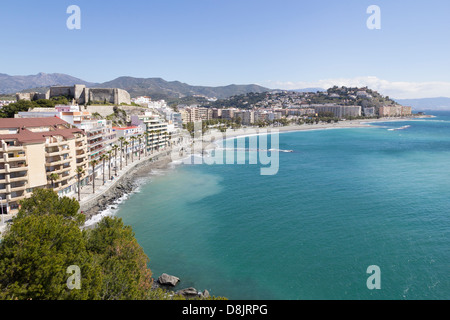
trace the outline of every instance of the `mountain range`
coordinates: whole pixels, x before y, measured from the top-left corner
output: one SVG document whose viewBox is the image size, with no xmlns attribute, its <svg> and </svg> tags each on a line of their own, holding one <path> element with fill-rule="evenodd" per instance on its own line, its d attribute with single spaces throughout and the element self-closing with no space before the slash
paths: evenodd
<svg viewBox="0 0 450 320">
<path fill-rule="evenodd" d="M 39 73 L 35 75 L 19 76 L 13 76 L 5 74 L 0 73 L 0 94 L 14 94 L 21 91 L 34 88 L 49 87 L 53 85 L 61 85 L 66 86 L 77 84 L 83 84 L 87 86 L 92 86 L 96 84 L 89 82 L 76 78 L 69 75 L 57 73 L 49 74 L 43 73 Z"/>
<path fill-rule="evenodd" d="M 5 74 L 0 74 L 0 94 L 15 94 L 16 92 L 27 91 L 45 92 L 48 87 L 56 85 L 69 86 L 76 84 L 83 84 L 91 88 L 120 88 L 128 91 L 132 97 L 148 95 L 155 99 L 160 98 L 178 98 L 195 95 L 202 95 L 208 97 L 214 97 L 221 99 L 235 95 L 244 94 L 251 92 L 264 92 L 273 90 L 255 84 L 245 85 L 233 85 L 215 87 L 201 86 L 194 86 L 177 81 L 169 81 L 159 78 L 144 78 L 122 77 L 103 83 L 95 83 L 89 82 L 64 74 L 54 73 L 50 74 L 42 73 L 36 75 L 22 76 L 12 76 Z"/>
<path fill-rule="evenodd" d="M 416 111 L 427 110 L 449 110 L 450 108 L 450 98 L 444 97 L 439 97 L 437 98 L 433 98 L 411 99 L 396 99 L 397 102 L 403 105 L 412 106 Z"/>
<path fill-rule="evenodd" d="M 118 88 L 126 90 L 130 93 L 131 97 L 144 96 L 151 96 L 154 100 L 172 98 L 180 98 L 188 96 L 199 95 L 221 99 L 227 98 L 236 95 L 245 94 L 251 92 L 258 93 L 272 91 L 281 91 L 263 87 L 255 84 L 243 85 L 233 85 L 215 87 L 207 86 L 194 86 L 178 81 L 167 81 L 161 78 L 138 78 L 125 76 L 103 83 L 95 83 L 86 81 L 66 74 L 56 73 L 47 74 L 42 72 L 35 75 L 19 76 L 13 76 L 0 73 L 0 94 L 8 94 L 13 95 L 17 92 L 29 92 L 31 91 L 44 92 L 51 86 L 57 85 L 68 86 L 76 84 L 83 84 L 91 88 Z M 439 110 L 450 109 L 450 98 L 442 97 L 438 98 L 412 99 L 396 99 L 397 102 L 403 105 L 413 106 L 415 110 Z M 311 92 L 324 91 L 327 89 L 319 88 L 304 88 L 306 89 L 291 90 L 298 92 Z"/>
</svg>

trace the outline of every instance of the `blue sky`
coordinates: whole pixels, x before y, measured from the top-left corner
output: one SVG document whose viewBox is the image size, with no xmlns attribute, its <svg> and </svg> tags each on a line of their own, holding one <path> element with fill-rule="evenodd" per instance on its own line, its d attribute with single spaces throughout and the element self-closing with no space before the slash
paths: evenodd
<svg viewBox="0 0 450 320">
<path fill-rule="evenodd" d="M 3 0 L 0 9 L 0 72 L 12 75 L 25 75 L 39 73 L 65 73 L 93 82 L 104 82 L 120 76 L 149 77 L 161 77 L 167 80 L 177 80 L 194 85 L 217 85 L 257 83 L 268 87 L 289 89 L 312 86 L 345 85 L 368 85 L 396 97 L 450 96 L 450 17 L 450 1 L 422 0 L 411 1 L 399 0 L 347 0 L 343 1 L 327 0 L 306 1 L 294 0 L 130 0 L 126 1 L 74 0 L 33 1 L 29 0 Z M 367 7 L 374 4 L 381 8 L 381 30 L 370 30 L 366 27 Z M 66 10 L 69 5 L 78 5 L 81 10 L 81 30 L 69 30 L 66 26 L 67 15 Z"/>
</svg>

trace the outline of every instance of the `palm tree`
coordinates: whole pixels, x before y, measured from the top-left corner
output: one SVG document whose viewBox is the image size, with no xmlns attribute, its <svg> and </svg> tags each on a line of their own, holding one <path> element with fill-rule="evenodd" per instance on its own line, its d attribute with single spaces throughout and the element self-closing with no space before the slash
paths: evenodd
<svg viewBox="0 0 450 320">
<path fill-rule="evenodd" d="M 119 146 L 115 145 L 112 147 L 115 153 L 114 158 L 114 162 L 115 174 L 117 177 L 117 158 L 116 160 L 117 156 L 117 149 L 119 149 Z"/>
<path fill-rule="evenodd" d="M 106 153 L 108 153 L 108 157 L 107 155 L 109 166 L 108 164 L 109 174 L 109 180 L 111 180 L 111 162 L 113 150 L 110 150 Z"/>
<path fill-rule="evenodd" d="M 122 144 L 125 145 L 126 154 L 125 155 L 126 162 L 126 166 L 128 165 L 128 161 L 127 163 L 128 157 L 128 145 L 131 144 L 127 141 L 126 141 Z"/>
<path fill-rule="evenodd" d="M 85 172 L 83 168 L 84 167 L 77 167 L 77 169 L 75 170 L 77 174 L 78 184 L 78 201 L 80 201 L 80 191 L 81 185 L 80 181 L 81 177 Z"/>
<path fill-rule="evenodd" d="M 90 163 L 92 167 L 92 172 L 93 180 L 92 178 L 93 186 L 93 193 L 95 193 L 95 167 L 98 163 L 98 160 L 91 160 Z"/>
<path fill-rule="evenodd" d="M 123 145 L 125 141 L 126 143 L 126 141 L 125 137 L 121 137 L 119 138 L 120 144 L 121 153 L 120 164 L 120 170 L 122 170 L 122 166 L 123 150 Z"/>
<path fill-rule="evenodd" d="M 141 149 L 142 143 L 141 145 L 143 135 L 141 133 L 139 136 L 138 134 L 138 138 L 137 136 L 139 143 L 139 160 L 141 160 L 141 155 L 142 147 Z"/>
<path fill-rule="evenodd" d="M 134 145 L 136 138 L 135 136 L 131 136 L 130 139 L 132 143 L 131 154 L 131 159 L 133 163 L 134 161 L 134 154 L 135 150 L 134 149 Z"/>
<path fill-rule="evenodd" d="M 167 140 L 168 136 L 168 133 L 166 132 L 162 133 L 164 134 L 165 141 L 165 145 L 167 148 L 168 144 L 168 138 Z"/>
<path fill-rule="evenodd" d="M 154 143 L 155 138 L 156 130 L 151 130 L 150 135 L 151 133 L 151 141 L 152 139 L 151 148 L 151 153 L 153 153 L 154 149 L 155 141 Z"/>
<path fill-rule="evenodd" d="M 156 148 L 158 152 L 159 150 L 159 146 L 160 148 L 159 142 L 161 130 L 156 130 L 157 138 L 157 144 Z"/>
<path fill-rule="evenodd" d="M 53 190 L 54 188 L 54 181 L 58 180 L 59 179 L 59 175 L 57 173 L 53 173 L 51 174 L 47 177 L 51 180 L 52 188 Z"/>
<path fill-rule="evenodd" d="M 145 131 L 143 135 L 144 135 L 146 139 L 145 148 L 145 156 L 149 155 L 148 154 L 148 138 L 149 134 L 148 131 Z"/>
<path fill-rule="evenodd" d="M 103 186 L 105 183 L 105 162 L 108 158 L 109 157 L 105 154 L 102 154 L 100 157 L 101 162 L 102 160 L 103 166 Z"/>
</svg>

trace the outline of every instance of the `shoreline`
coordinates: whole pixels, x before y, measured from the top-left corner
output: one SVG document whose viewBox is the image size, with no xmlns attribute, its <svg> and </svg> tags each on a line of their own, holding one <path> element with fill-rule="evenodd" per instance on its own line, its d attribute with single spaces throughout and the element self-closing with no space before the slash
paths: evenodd
<svg viewBox="0 0 450 320">
<path fill-rule="evenodd" d="M 93 200 L 89 200 L 92 204 L 80 202 L 80 209 L 84 214 L 86 218 L 85 226 L 90 227 L 94 225 L 99 221 L 91 221 L 100 215 L 111 206 L 118 205 L 117 202 L 125 196 L 134 192 L 142 184 L 137 180 L 144 179 L 148 179 L 151 175 L 153 170 L 166 169 L 172 161 L 170 158 L 170 151 L 167 151 L 167 154 L 163 155 L 159 155 L 157 160 L 152 161 L 151 157 L 137 164 L 123 173 L 116 183 L 105 190 L 103 194 L 99 195 Z"/>
<path fill-rule="evenodd" d="M 119 200 L 123 197 L 136 191 L 140 184 L 136 181 L 140 179 L 148 179 L 151 175 L 153 170 L 166 170 L 170 165 L 183 159 L 181 155 L 174 160 L 175 151 L 179 152 L 182 148 L 186 151 L 190 150 L 195 140 L 192 139 L 181 144 L 155 154 L 151 154 L 145 157 L 141 161 L 129 164 L 130 168 L 124 168 L 113 181 L 107 181 L 106 185 L 102 187 L 102 180 L 97 177 L 96 184 L 100 190 L 100 194 L 92 194 L 91 184 L 82 187 L 81 192 L 83 195 L 80 204 L 80 209 L 86 216 L 85 228 L 93 227 L 98 221 L 90 221 L 94 218 L 100 219 L 108 214 L 102 214 L 112 206 L 118 207 L 125 199 Z M 329 123 L 294 125 L 279 127 L 266 127 L 264 128 L 246 127 L 239 129 L 229 129 L 225 134 L 216 130 L 211 130 L 202 137 L 202 153 L 215 149 L 220 141 L 253 135 L 272 134 L 271 130 L 276 130 L 280 133 L 287 133 L 291 132 L 323 130 L 374 127 L 371 123 L 384 122 L 397 122 L 408 121 L 418 119 L 426 119 L 436 117 L 431 115 L 424 116 L 393 118 L 347 120 L 329 124 Z M 213 136 L 219 139 L 213 140 L 205 141 L 204 137 Z M 6 224 L 0 226 L 0 232 L 6 228 Z M 196 154 L 193 151 L 190 155 Z"/>
<path fill-rule="evenodd" d="M 218 139 L 207 142 L 203 141 L 203 150 L 211 150 L 217 147 L 217 143 L 227 140 L 258 135 L 270 134 L 278 132 L 279 133 L 287 133 L 303 131 L 313 131 L 339 129 L 364 128 L 372 128 L 376 127 L 371 123 L 382 122 L 395 122 L 412 121 L 416 119 L 429 118 L 436 117 L 434 116 L 421 116 L 419 117 L 384 118 L 376 119 L 369 119 L 347 120 L 336 123 L 305 124 L 301 125 L 293 125 L 277 127 L 265 127 L 261 128 L 255 127 L 246 127 L 238 129 L 229 129 L 223 133 L 217 130 L 211 130 L 204 135 L 207 137 L 219 137 Z"/>
<path fill-rule="evenodd" d="M 101 214 L 111 206 L 117 206 L 125 200 L 118 202 L 123 196 L 135 192 L 139 186 L 138 179 L 148 179 L 151 175 L 152 171 L 156 169 L 164 170 L 176 161 L 182 160 L 181 155 L 178 159 L 174 159 L 173 154 L 183 148 L 190 151 L 195 140 L 194 139 L 179 146 L 175 146 L 158 154 L 147 156 L 148 159 L 136 164 L 131 168 L 124 172 L 117 182 L 113 185 L 109 187 L 99 196 L 96 204 L 87 206 L 85 202 L 80 201 L 80 208 L 86 216 L 86 222 Z M 336 123 L 329 123 L 294 125 L 279 127 L 269 127 L 261 128 L 247 127 L 239 129 L 231 129 L 223 133 L 216 130 L 210 130 L 201 137 L 202 147 L 201 153 L 212 150 L 218 146 L 217 143 L 225 140 L 246 137 L 252 135 L 272 134 L 272 130 L 277 130 L 278 133 L 285 133 L 306 131 L 359 128 L 371 128 L 375 126 L 371 123 L 382 122 L 399 122 L 413 120 L 419 118 L 431 118 L 432 116 L 414 117 L 390 118 L 370 119 L 347 120 Z M 205 141 L 205 137 L 220 138 L 216 140 Z M 159 157 L 154 162 L 152 157 Z M 95 224 L 95 223 L 85 225 L 88 227 Z M 196 152 L 187 153 L 192 155 Z M 89 188 L 89 185 L 83 188 Z"/>
</svg>

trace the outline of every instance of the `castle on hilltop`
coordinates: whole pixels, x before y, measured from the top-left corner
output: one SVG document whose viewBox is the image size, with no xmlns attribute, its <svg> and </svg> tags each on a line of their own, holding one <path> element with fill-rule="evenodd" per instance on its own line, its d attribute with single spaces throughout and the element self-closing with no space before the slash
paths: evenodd
<svg viewBox="0 0 450 320">
<path fill-rule="evenodd" d="M 115 88 L 88 88 L 84 85 L 75 85 L 73 86 L 52 86 L 47 92 L 42 94 L 37 92 L 31 93 L 16 93 L 16 97 L 17 101 L 22 100 L 28 100 L 49 99 L 53 97 L 64 96 L 74 100 L 76 104 L 84 105 L 97 102 L 100 103 L 110 103 L 115 105 L 126 104 L 131 104 L 131 99 L 130 95 L 126 90 Z"/>
</svg>

